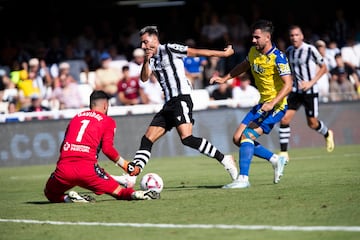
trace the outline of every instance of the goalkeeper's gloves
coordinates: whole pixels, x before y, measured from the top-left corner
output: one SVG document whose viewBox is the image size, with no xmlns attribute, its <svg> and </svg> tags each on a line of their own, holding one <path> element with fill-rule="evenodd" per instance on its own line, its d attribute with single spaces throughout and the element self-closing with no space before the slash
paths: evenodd
<svg viewBox="0 0 360 240">
<path fill-rule="evenodd" d="M 137 166 L 135 162 L 127 162 L 126 166 L 126 170 L 125 171 L 131 176 L 136 176 L 140 174 L 142 169 L 138 165 Z"/>
<path fill-rule="evenodd" d="M 120 167 L 131 176 L 136 176 L 140 174 L 142 169 L 140 168 L 142 167 L 137 166 L 135 162 L 129 162 L 121 157 L 120 158 L 116 163 L 116 165 Z"/>
</svg>

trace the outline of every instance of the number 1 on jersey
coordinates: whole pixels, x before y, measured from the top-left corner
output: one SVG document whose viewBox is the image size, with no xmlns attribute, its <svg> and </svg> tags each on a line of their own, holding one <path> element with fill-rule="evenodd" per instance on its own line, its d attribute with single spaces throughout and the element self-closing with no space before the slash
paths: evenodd
<svg viewBox="0 0 360 240">
<path fill-rule="evenodd" d="M 83 120 L 81 121 L 82 125 L 80 129 L 76 138 L 77 143 L 78 142 L 81 142 L 82 138 L 86 128 L 87 128 L 88 124 L 89 124 L 90 120 Z"/>
</svg>

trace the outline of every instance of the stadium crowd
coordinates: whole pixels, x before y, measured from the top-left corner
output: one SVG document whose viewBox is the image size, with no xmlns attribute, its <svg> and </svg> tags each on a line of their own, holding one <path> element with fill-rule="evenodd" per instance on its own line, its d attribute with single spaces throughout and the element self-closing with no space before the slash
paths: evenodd
<svg viewBox="0 0 360 240">
<path fill-rule="evenodd" d="M 83 21 L 78 31 L 70 30 L 66 23 L 58 20 L 48 23 L 54 28 L 45 35 L 40 27 L 28 28 L 21 36 L 3 32 L 0 48 L 0 113 L 5 114 L 19 111 L 28 112 L 83 108 L 88 106 L 88 99 L 92 89 L 103 90 L 112 96 L 111 105 L 162 104 L 163 100 L 161 89 L 155 79 L 151 79 L 145 84 L 139 81 L 140 70 L 144 59 L 144 52 L 140 47 L 138 31 L 144 23 L 137 16 L 125 15 L 120 24 L 116 24 L 109 18 L 98 19 L 96 23 Z M 184 64 L 189 79 L 194 89 L 206 89 L 212 100 L 237 99 L 237 103 L 234 107 L 252 107 L 258 100 L 258 91 L 254 89 L 251 77 L 246 73 L 224 84 L 209 85 L 210 78 L 216 75 L 222 75 L 245 58 L 250 36 L 249 26 L 253 20 L 263 16 L 264 12 L 260 1 L 252 4 L 247 14 L 236 11 L 239 6 L 230 4 L 225 8 L 220 8 L 212 1 L 199 1 L 196 6 L 189 6 L 168 9 L 158 24 L 161 30 L 163 40 L 183 43 L 189 46 L 222 49 L 230 42 L 236 53 L 228 58 L 203 58 L 197 57 L 184 59 Z M 328 102 L 358 100 L 360 95 L 360 21 L 346 14 L 343 8 L 339 7 L 332 12 L 328 12 L 329 17 L 326 25 L 318 25 L 315 13 L 308 19 L 313 19 L 313 28 L 304 24 L 305 41 L 315 46 L 323 56 L 328 68 L 327 73 L 318 81 L 320 102 Z M 290 11 L 284 22 L 274 18 L 276 37 L 275 43 L 284 53 L 289 43 L 286 27 L 296 21 Z M 185 21 L 180 21 L 181 15 L 191 7 L 194 7 L 192 16 L 186 16 Z"/>
</svg>

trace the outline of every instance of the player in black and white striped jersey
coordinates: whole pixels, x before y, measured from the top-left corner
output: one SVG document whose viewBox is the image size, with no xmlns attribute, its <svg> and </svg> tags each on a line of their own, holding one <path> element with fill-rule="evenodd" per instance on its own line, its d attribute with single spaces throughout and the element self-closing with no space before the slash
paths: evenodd
<svg viewBox="0 0 360 240">
<path fill-rule="evenodd" d="M 141 81 L 146 82 L 153 73 L 156 76 L 162 88 L 165 98 L 165 103 L 163 107 L 154 117 L 141 140 L 140 146 L 129 166 L 133 166 L 134 171 L 131 172 L 132 168 L 127 171 L 133 176 L 138 175 L 149 161 L 153 144 L 168 131 L 175 127 L 183 144 L 197 150 L 201 153 L 215 159 L 225 167 L 232 179 L 236 178 L 238 174 L 237 168 L 231 155 L 225 155 L 221 152 L 211 143 L 205 138 L 192 136 L 194 120 L 192 115 L 193 103 L 190 95 L 192 90 L 191 82 L 186 78 L 183 58 L 187 56 L 208 56 L 227 57 L 232 55 L 234 51 L 231 45 L 227 46 L 223 51 L 204 49 L 195 49 L 184 45 L 172 43 L 162 44 L 159 41 L 159 33 L 156 26 L 146 26 L 140 30 L 141 46 L 145 52 L 145 60 L 141 72 Z"/>
<path fill-rule="evenodd" d="M 285 115 L 281 121 L 279 131 L 280 151 L 279 155 L 285 156 L 289 161 L 288 151 L 288 147 L 290 135 L 291 134 L 290 123 L 296 112 L 301 106 L 304 106 L 308 126 L 312 129 L 323 135 L 326 141 L 326 147 L 328 152 L 332 152 L 334 149 L 334 145 L 333 132 L 326 126 L 324 122 L 318 119 L 318 100 L 319 96 L 317 82 L 323 74 L 327 72 L 326 64 L 322 56 L 316 48 L 316 47 L 304 41 L 304 36 L 300 27 L 296 25 L 289 27 L 289 33 L 290 41 L 292 45 L 287 48 L 286 52 L 290 65 L 293 77 L 293 86 L 288 98 L 288 109 Z"/>
</svg>

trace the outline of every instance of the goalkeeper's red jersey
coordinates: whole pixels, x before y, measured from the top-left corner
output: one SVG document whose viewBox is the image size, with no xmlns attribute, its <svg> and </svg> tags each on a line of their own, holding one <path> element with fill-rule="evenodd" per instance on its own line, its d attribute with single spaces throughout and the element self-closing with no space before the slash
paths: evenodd
<svg viewBox="0 0 360 240">
<path fill-rule="evenodd" d="M 97 159 L 100 149 L 109 159 L 114 161 L 119 155 L 118 151 L 113 147 L 116 128 L 116 122 L 111 117 L 96 111 L 88 110 L 80 113 L 73 117 L 67 127 L 63 141 L 61 145 L 59 162 L 63 163 L 68 162 L 89 163 L 93 163 L 97 162 Z"/>
</svg>

